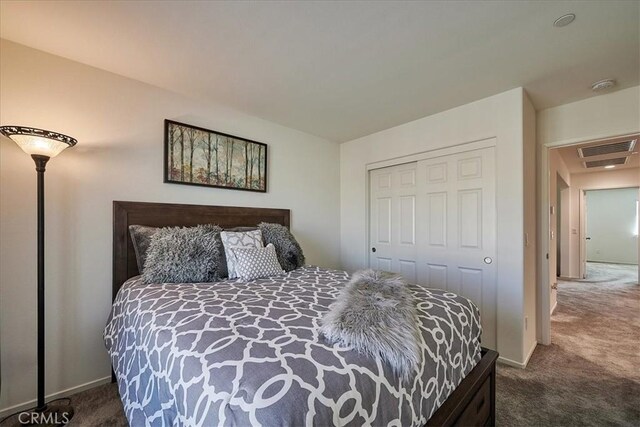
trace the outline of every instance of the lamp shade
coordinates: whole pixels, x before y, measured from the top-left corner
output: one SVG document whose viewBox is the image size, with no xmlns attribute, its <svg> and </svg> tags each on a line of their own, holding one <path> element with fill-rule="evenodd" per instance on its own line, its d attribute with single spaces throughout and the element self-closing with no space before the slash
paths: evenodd
<svg viewBox="0 0 640 427">
<path fill-rule="evenodd" d="M 13 140 L 26 153 L 30 155 L 36 155 L 50 157 L 54 157 L 61 153 L 63 150 L 76 144 L 77 140 L 69 136 L 45 130 L 35 128 L 16 126 L 1 126 L 0 133 Z"/>
</svg>

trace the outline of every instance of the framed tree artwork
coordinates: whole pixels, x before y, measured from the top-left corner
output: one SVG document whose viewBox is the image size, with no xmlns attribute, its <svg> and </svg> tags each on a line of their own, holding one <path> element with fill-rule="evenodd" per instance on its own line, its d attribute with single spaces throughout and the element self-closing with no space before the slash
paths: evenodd
<svg viewBox="0 0 640 427">
<path fill-rule="evenodd" d="M 165 120 L 164 157 L 164 182 L 182 184 L 261 192 L 267 192 L 267 144 L 198 127 L 169 120 Z"/>
</svg>

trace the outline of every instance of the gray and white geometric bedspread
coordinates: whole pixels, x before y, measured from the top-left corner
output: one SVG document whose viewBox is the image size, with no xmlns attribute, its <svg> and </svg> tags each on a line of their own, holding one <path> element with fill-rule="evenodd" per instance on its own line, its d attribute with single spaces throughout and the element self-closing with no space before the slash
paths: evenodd
<svg viewBox="0 0 640 427">
<path fill-rule="evenodd" d="M 112 361 L 127 418 L 132 426 L 247 426 L 252 425 L 329 426 L 334 425 L 415 426 L 424 424 L 481 358 L 479 311 L 469 300 L 444 291 L 411 285 L 417 303 L 422 337 L 423 361 L 417 376 L 403 385 L 380 360 L 361 355 L 350 349 L 329 345 L 317 332 L 320 320 L 349 278 L 346 272 L 312 267 L 305 267 L 277 277 L 246 282 L 232 280 L 202 284 L 145 284 L 137 278 L 130 279 L 119 291 L 104 333 L 104 339 Z"/>
</svg>

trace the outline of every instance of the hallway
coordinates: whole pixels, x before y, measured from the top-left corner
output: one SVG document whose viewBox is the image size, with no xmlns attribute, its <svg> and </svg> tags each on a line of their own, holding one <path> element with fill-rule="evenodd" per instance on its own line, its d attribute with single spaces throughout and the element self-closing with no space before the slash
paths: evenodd
<svg viewBox="0 0 640 427">
<path fill-rule="evenodd" d="M 538 346 L 525 370 L 499 365 L 497 379 L 497 424 L 506 426 L 551 425 L 571 425 L 592 426 L 615 425 L 633 426 L 640 425 L 640 289 L 637 278 L 637 266 L 589 263 L 586 281 L 560 281 L 558 287 L 558 306 L 552 318 L 552 345 Z"/>
<path fill-rule="evenodd" d="M 612 264 L 593 262 L 587 262 L 586 273 L 586 279 L 581 280 L 561 281 L 559 282 L 565 285 L 576 282 L 583 283 L 596 283 L 619 284 L 638 284 L 638 268 L 636 265 L 620 264 Z"/>
</svg>

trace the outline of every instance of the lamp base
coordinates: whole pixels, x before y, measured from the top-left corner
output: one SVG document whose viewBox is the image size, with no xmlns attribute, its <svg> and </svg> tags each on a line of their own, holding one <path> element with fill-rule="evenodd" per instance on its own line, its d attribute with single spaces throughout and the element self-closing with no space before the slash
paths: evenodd
<svg viewBox="0 0 640 427">
<path fill-rule="evenodd" d="M 69 423 L 74 414 L 74 409 L 71 405 L 57 404 L 54 403 L 46 405 L 41 409 L 35 409 L 21 413 L 19 416 L 19 421 L 21 425 L 32 426 L 63 426 Z"/>
</svg>

